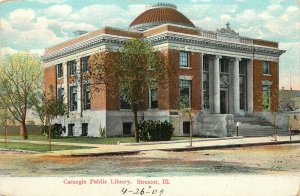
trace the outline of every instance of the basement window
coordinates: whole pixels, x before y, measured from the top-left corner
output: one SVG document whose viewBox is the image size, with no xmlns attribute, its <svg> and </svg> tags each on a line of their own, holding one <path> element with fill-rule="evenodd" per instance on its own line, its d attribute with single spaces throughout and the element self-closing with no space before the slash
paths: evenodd
<svg viewBox="0 0 300 196">
<path fill-rule="evenodd" d="M 185 121 L 184 123 L 183 121 L 183 134 L 190 134 L 190 122 L 189 121 Z"/>
<path fill-rule="evenodd" d="M 130 122 L 124 122 L 123 125 L 123 135 L 131 135 L 132 127 L 132 123 Z"/>
</svg>

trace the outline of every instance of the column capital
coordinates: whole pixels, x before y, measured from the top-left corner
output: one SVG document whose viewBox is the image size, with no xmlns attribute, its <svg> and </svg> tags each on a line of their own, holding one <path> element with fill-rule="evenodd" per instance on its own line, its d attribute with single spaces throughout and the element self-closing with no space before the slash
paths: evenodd
<svg viewBox="0 0 300 196">
<path fill-rule="evenodd" d="M 235 60 L 236 61 L 241 61 L 241 58 L 240 57 L 236 57 Z"/>
<path fill-rule="evenodd" d="M 215 58 L 221 59 L 223 57 L 220 55 L 215 55 Z"/>
</svg>

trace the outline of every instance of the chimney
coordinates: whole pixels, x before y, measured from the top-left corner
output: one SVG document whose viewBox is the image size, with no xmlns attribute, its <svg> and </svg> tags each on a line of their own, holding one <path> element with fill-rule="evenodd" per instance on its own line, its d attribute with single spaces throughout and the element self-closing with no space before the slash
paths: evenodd
<svg viewBox="0 0 300 196">
<path fill-rule="evenodd" d="M 75 38 L 76 37 L 77 37 L 86 33 L 87 33 L 87 31 L 81 30 L 77 30 L 73 32 Z"/>
</svg>

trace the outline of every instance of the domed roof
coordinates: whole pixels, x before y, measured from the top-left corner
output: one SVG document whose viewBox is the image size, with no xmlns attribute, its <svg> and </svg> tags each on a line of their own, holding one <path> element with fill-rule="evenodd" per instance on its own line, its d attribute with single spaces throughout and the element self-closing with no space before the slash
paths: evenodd
<svg viewBox="0 0 300 196">
<path fill-rule="evenodd" d="M 141 14 L 136 18 L 134 19 L 130 25 L 130 28 L 136 30 L 144 30 L 167 23 L 175 24 L 195 28 L 195 26 L 188 18 L 178 11 L 176 6 L 172 4 L 164 3 L 161 3 L 157 4 L 153 4 L 146 7 L 146 11 Z"/>
</svg>

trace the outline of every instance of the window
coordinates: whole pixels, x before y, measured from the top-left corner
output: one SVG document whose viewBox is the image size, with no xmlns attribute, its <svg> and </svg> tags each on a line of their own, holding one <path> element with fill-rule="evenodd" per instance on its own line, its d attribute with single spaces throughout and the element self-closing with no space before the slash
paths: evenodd
<svg viewBox="0 0 300 196">
<path fill-rule="evenodd" d="M 82 57 L 81 60 L 82 72 L 84 73 L 88 72 L 89 68 L 89 63 L 88 65 L 89 57 L 90 56 L 85 56 L 87 57 Z"/>
<path fill-rule="evenodd" d="M 263 91 L 263 97 L 262 95 L 263 101 L 263 110 L 266 111 L 270 111 L 271 107 L 270 91 L 270 86 L 268 85 L 263 85 L 262 89 Z"/>
<path fill-rule="evenodd" d="M 68 61 L 67 63 L 69 71 L 69 75 L 71 76 L 75 75 L 76 71 L 76 65 L 75 60 L 71 61 Z"/>
<path fill-rule="evenodd" d="M 239 66 L 239 74 L 241 75 L 245 75 L 246 73 L 246 71 L 247 61 L 240 61 Z"/>
<path fill-rule="evenodd" d="M 84 84 L 83 87 L 83 109 L 86 110 L 90 109 L 90 86 L 87 82 L 87 84 Z"/>
<path fill-rule="evenodd" d="M 75 129 L 75 124 L 68 124 L 68 136 L 73 136 L 75 131 L 75 130 L 74 127 Z"/>
<path fill-rule="evenodd" d="M 63 64 L 61 63 L 62 64 L 58 64 L 56 65 L 57 73 L 57 78 L 62 78 L 63 76 Z"/>
<path fill-rule="evenodd" d="M 180 67 L 188 67 L 189 66 L 188 61 L 188 52 L 182 51 L 180 51 Z"/>
<path fill-rule="evenodd" d="M 123 124 L 123 134 L 126 135 L 131 135 L 132 123 L 130 122 L 126 122 L 124 123 Z"/>
<path fill-rule="evenodd" d="M 204 56 L 203 61 L 203 105 L 204 109 L 209 109 L 209 58 L 208 56 Z"/>
<path fill-rule="evenodd" d="M 185 121 L 184 123 L 183 121 L 183 134 L 190 134 L 190 122 L 189 121 Z"/>
<path fill-rule="evenodd" d="M 191 104 L 190 101 L 191 103 L 190 99 L 192 97 L 190 96 L 191 92 L 191 81 L 189 80 L 180 80 L 180 102 L 182 102 L 186 108 L 189 108 Z"/>
<path fill-rule="evenodd" d="M 61 87 L 57 89 L 57 100 L 62 101 L 64 100 L 64 96 L 65 92 L 64 93 L 64 88 Z"/>
<path fill-rule="evenodd" d="M 263 61 L 263 74 L 268 74 L 266 75 L 270 74 L 270 66 L 268 61 Z"/>
<path fill-rule="evenodd" d="M 123 90 L 120 95 L 120 103 L 121 109 L 131 109 L 131 106 L 128 100 L 128 92 L 129 94 L 128 90 Z"/>
<path fill-rule="evenodd" d="M 88 123 L 82 123 L 82 135 L 80 136 L 87 136 L 88 134 Z"/>
<path fill-rule="evenodd" d="M 74 111 L 77 110 L 77 86 L 71 86 L 70 89 L 70 111 Z"/>
<path fill-rule="evenodd" d="M 223 58 L 219 61 L 221 61 L 220 68 L 220 73 L 226 73 L 227 75 L 229 66 L 229 60 L 225 58 Z"/>
<path fill-rule="evenodd" d="M 154 89 L 150 89 L 150 106 L 152 109 L 157 108 L 158 108 L 158 103 L 157 94 L 157 90 L 156 88 Z"/>
</svg>

